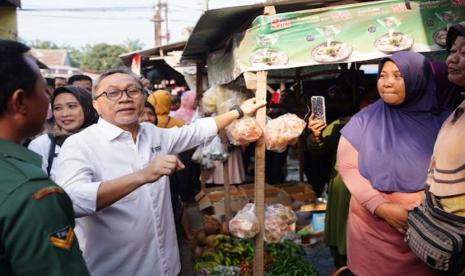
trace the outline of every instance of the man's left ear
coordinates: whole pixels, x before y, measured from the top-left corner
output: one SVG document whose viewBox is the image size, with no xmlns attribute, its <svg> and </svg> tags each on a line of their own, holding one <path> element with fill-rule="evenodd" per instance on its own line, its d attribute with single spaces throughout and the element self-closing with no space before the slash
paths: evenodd
<svg viewBox="0 0 465 276">
<path fill-rule="evenodd" d="M 9 103 L 10 110 L 14 113 L 19 113 L 24 115 L 27 114 L 28 109 L 26 103 L 26 97 L 27 97 L 23 89 L 17 89 L 19 90 L 15 90 L 10 98 Z"/>
</svg>

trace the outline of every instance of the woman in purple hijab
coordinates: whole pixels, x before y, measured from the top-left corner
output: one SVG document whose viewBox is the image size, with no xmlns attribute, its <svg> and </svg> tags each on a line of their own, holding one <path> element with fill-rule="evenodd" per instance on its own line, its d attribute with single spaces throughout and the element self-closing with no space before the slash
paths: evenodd
<svg viewBox="0 0 465 276">
<path fill-rule="evenodd" d="M 422 55 L 414 52 L 400 52 L 382 60 L 379 64 L 379 72 L 377 86 L 381 99 L 352 117 L 348 124 L 342 129 L 337 158 L 337 166 L 344 182 L 352 195 L 347 226 L 347 244 L 348 266 L 355 275 L 432 275 L 436 273 L 420 261 L 403 242 L 403 234 L 405 230 L 408 210 L 419 204 L 422 197 L 427 171 L 436 137 L 443 122 L 450 113 L 438 107 L 436 86 L 431 69 L 430 61 Z"/>
</svg>

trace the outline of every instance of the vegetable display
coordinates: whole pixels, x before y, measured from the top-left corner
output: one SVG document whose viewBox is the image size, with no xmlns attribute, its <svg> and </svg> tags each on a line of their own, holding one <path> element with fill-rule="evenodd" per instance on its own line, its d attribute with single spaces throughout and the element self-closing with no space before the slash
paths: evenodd
<svg viewBox="0 0 465 276">
<path fill-rule="evenodd" d="M 240 239 L 221 234 L 215 236 L 215 247 L 211 248 L 201 257 L 197 259 L 194 268 L 197 276 L 208 276 L 221 275 L 225 276 L 229 275 L 234 276 L 253 276 L 253 261 L 254 249 L 252 241 Z M 291 240 L 285 240 L 284 242 L 275 244 L 265 243 L 265 251 L 264 255 L 265 273 L 266 276 L 303 276 L 314 276 L 318 275 L 317 270 L 309 263 L 305 259 L 305 252 L 302 247 Z"/>
</svg>

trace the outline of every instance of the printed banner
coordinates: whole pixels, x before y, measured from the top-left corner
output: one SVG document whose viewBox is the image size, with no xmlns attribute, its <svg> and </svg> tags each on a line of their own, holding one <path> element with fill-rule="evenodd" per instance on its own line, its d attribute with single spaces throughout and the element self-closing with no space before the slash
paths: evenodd
<svg viewBox="0 0 465 276">
<path fill-rule="evenodd" d="M 234 52 L 237 64 L 241 72 L 289 68 L 325 64 L 363 61 L 380 58 L 399 51 L 408 50 L 419 52 L 427 52 L 443 50 L 445 46 L 447 27 L 455 23 L 465 22 L 465 0 L 432 0 L 410 1 L 410 10 L 406 5 L 404 0 L 389 0 L 384 1 L 319 9 L 309 10 L 257 17 L 243 36 Z"/>
</svg>

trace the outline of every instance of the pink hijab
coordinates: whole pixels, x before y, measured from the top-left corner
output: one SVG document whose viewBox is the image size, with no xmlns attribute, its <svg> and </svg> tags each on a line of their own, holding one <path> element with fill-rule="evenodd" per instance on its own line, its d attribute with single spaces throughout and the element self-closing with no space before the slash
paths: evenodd
<svg viewBox="0 0 465 276">
<path fill-rule="evenodd" d="M 193 116 L 194 116 L 196 105 L 195 101 L 196 97 L 196 93 L 193 91 L 187 91 L 182 95 L 181 100 L 181 106 L 175 113 L 174 111 L 173 117 L 182 120 L 188 125 L 191 121 Z"/>
</svg>

